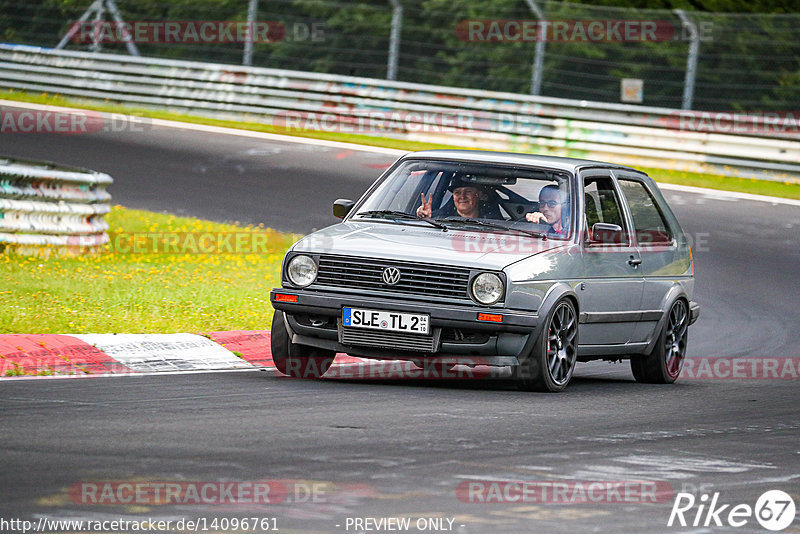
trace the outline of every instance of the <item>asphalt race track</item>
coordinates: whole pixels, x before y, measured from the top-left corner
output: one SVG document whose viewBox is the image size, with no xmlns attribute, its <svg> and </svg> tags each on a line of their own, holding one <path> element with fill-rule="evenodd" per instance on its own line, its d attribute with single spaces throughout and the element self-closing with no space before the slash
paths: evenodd
<svg viewBox="0 0 800 534">
<path fill-rule="evenodd" d="M 425 526 L 458 533 L 548 532 L 712 532 L 735 530 L 704 525 L 705 512 L 693 527 L 697 506 L 686 513 L 687 527 L 666 527 L 677 491 L 718 497 L 719 505 L 754 504 L 765 490 L 783 489 L 800 505 L 800 377 L 777 380 L 745 379 L 683 380 L 670 387 L 634 384 L 628 365 L 598 362 L 580 367 L 567 391 L 558 395 L 521 393 L 506 380 L 424 381 L 345 379 L 302 381 L 281 378 L 270 372 L 170 375 L 119 378 L 8 381 L 0 385 L 0 488 L 0 518 L 53 519 L 197 519 L 273 518 L 280 532 L 389 532 L 359 520 L 408 517 L 415 533 L 418 519 L 436 519 Z M 116 204 L 227 221 L 261 223 L 283 230 L 306 232 L 335 222 L 329 205 L 337 197 L 356 198 L 394 157 L 335 148 L 154 127 L 142 133 L 75 135 L 1 135 L 0 155 L 53 160 L 109 172 L 116 180 L 110 190 Z M 800 357 L 797 266 L 800 261 L 800 207 L 667 190 L 666 197 L 695 243 L 696 300 L 703 306 L 700 320 L 690 330 L 689 357 L 766 358 Z M 105 481 L 115 484 L 279 481 L 290 493 L 272 504 L 92 503 L 82 490 Z M 595 481 L 653 481 L 667 491 L 652 502 L 620 502 L 611 493 L 599 502 L 477 502 L 457 489 L 473 481 L 539 481 L 571 483 L 573 488 Z M 736 532 L 765 532 L 753 516 Z M 217 523 L 209 532 L 230 532 L 230 524 Z M 800 532 L 797 521 L 786 532 Z"/>
</svg>

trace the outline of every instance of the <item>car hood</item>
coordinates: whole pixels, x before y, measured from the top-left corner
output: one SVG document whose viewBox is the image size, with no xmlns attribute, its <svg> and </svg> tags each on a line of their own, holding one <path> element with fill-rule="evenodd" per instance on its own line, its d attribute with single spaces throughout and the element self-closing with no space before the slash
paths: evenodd
<svg viewBox="0 0 800 534">
<path fill-rule="evenodd" d="M 513 232 L 475 231 L 458 228 L 445 231 L 414 222 L 407 224 L 391 222 L 357 221 L 347 221 L 315 232 L 305 237 L 295 244 L 292 250 L 298 252 L 316 253 L 408 261 L 500 270 L 506 266 L 537 253 L 567 245 L 565 241 L 550 239 L 546 240 Z"/>
</svg>

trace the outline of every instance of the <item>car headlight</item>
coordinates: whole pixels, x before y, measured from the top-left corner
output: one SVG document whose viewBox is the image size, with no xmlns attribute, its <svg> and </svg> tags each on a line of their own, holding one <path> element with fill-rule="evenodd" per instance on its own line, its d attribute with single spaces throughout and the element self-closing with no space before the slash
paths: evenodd
<svg viewBox="0 0 800 534">
<path fill-rule="evenodd" d="M 493 273 L 481 273 L 473 279 L 471 288 L 473 295 L 478 302 L 485 305 L 490 305 L 496 303 L 502 298 L 504 290 L 502 281 L 500 277 Z"/>
<path fill-rule="evenodd" d="M 311 257 L 304 255 L 298 255 L 291 259 L 287 267 L 287 274 L 291 282 L 297 286 L 302 287 L 306 287 L 315 281 L 318 273 L 317 265 Z"/>
</svg>

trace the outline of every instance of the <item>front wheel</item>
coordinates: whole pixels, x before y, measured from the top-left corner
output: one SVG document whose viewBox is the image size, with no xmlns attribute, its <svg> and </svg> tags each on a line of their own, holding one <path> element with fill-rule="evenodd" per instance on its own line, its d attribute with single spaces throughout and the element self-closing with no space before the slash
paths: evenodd
<svg viewBox="0 0 800 534">
<path fill-rule="evenodd" d="M 285 375 L 296 378 L 320 378 L 330 367 L 335 357 L 335 352 L 308 346 L 292 343 L 284 321 L 284 315 L 282 311 L 276 310 L 273 316 L 271 335 L 271 349 L 273 361 L 278 371 Z"/>
<path fill-rule="evenodd" d="M 685 357 L 688 337 L 689 314 L 686 302 L 679 299 L 673 303 L 653 350 L 647 355 L 633 356 L 630 361 L 632 373 L 637 382 L 663 384 L 674 383 L 680 375 Z"/>
<path fill-rule="evenodd" d="M 559 392 L 565 388 L 571 379 L 577 359 L 578 335 L 578 324 L 576 308 L 570 299 L 566 298 L 559 301 L 549 313 L 542 327 L 541 332 L 530 354 L 522 358 L 519 365 L 514 369 L 514 377 L 520 389 L 528 391 Z"/>
</svg>

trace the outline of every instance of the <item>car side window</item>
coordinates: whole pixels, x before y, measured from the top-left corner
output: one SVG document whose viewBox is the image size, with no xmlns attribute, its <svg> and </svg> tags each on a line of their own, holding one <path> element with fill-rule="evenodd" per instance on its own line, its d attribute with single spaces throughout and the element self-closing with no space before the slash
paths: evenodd
<svg viewBox="0 0 800 534">
<path fill-rule="evenodd" d="M 584 184 L 585 210 L 586 219 L 589 229 L 596 223 L 605 223 L 617 225 L 624 229 L 625 227 L 618 197 L 612 181 L 610 177 L 601 176 L 599 177 L 586 177 Z"/>
<path fill-rule="evenodd" d="M 673 239 L 673 233 L 663 216 L 652 195 L 642 182 L 624 179 L 619 179 L 619 184 L 628 203 L 637 236 L 638 245 L 659 244 L 670 244 Z"/>
</svg>

